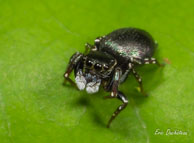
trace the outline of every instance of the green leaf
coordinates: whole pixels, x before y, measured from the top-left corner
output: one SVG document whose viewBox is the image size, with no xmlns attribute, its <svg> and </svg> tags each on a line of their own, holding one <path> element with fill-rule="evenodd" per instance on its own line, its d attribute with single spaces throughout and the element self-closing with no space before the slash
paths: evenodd
<svg viewBox="0 0 194 143">
<path fill-rule="evenodd" d="M 78 0 L 34 0 L 30 1 L 20 0 L 0 0 L 0 143 L 7 143 L 11 142 L 16 143 L 37 142 L 44 143 L 53 142 L 78 143 L 82 142 L 105 143 L 109 142 L 114 143 L 153 143 L 158 142 L 185 143 L 193 141 L 194 119 L 193 109 L 194 101 L 193 91 L 194 71 L 194 44 L 193 40 L 194 34 L 193 29 L 194 21 L 193 17 L 194 13 L 193 5 L 194 1 L 190 0 L 185 1 L 179 0 L 129 0 L 97 0 L 93 1 L 85 0 L 84 1 Z M 110 94 L 102 90 L 98 93 L 93 95 L 89 95 L 84 92 L 75 90 L 72 86 L 63 86 L 63 75 L 69 59 L 74 52 L 78 51 L 83 52 L 85 43 L 88 42 L 92 44 L 94 39 L 99 36 L 104 35 L 120 27 L 136 27 L 147 30 L 158 41 L 159 45 L 155 57 L 161 61 L 166 61 L 166 66 L 162 68 L 152 65 L 147 65 L 138 69 L 149 97 L 144 97 L 135 89 L 139 86 L 130 74 L 128 80 L 119 87 L 127 96 L 129 100 L 129 105 L 113 122 L 110 129 L 106 129 L 106 124 L 113 112 L 121 103 L 115 99 L 109 100 L 103 100 L 103 96 Z M 188 135 L 165 135 L 168 128 L 172 131 L 177 131 L 186 132 Z M 164 132 L 164 135 L 156 135 L 157 131 Z"/>
</svg>

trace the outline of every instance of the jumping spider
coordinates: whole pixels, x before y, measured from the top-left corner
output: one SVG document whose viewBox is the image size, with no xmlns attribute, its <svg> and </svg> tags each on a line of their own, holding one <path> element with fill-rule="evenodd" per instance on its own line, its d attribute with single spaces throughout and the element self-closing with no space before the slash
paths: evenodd
<svg viewBox="0 0 194 143">
<path fill-rule="evenodd" d="M 119 85 L 124 82 L 127 77 L 129 73 L 132 73 L 135 77 L 140 86 L 140 90 L 143 95 L 146 95 L 143 89 L 141 77 L 138 74 L 135 69 L 136 65 L 147 64 L 156 64 L 160 66 L 159 62 L 154 58 L 152 58 L 155 49 L 157 45 L 150 34 L 142 30 L 135 28 L 124 28 L 113 31 L 108 35 L 96 38 L 94 45 L 86 44 L 86 50 L 84 54 L 77 52 L 71 56 L 68 66 L 64 75 L 65 81 L 69 82 L 80 90 L 86 89 L 87 93 L 97 93 L 101 84 L 105 91 L 110 92 L 110 95 L 104 98 L 117 98 L 123 102 L 115 111 L 112 115 L 107 125 L 109 128 L 111 123 L 115 118 L 128 104 L 128 100 L 122 92 L 118 90 Z M 74 69 L 75 77 L 75 83 L 69 78 L 70 74 Z"/>
</svg>

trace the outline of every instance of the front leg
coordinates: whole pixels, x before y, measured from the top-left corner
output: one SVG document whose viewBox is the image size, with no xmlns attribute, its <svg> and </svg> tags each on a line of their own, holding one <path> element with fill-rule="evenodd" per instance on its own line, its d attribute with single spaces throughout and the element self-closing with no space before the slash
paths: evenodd
<svg viewBox="0 0 194 143">
<path fill-rule="evenodd" d="M 77 88 L 77 87 L 74 81 L 72 81 L 69 77 L 71 73 L 77 64 L 79 63 L 83 56 L 84 55 L 78 52 L 76 52 L 76 53 L 71 56 L 73 57 L 71 57 L 68 65 L 64 74 L 65 81 L 64 82 L 65 84 L 67 80 L 71 85 L 72 85 Z"/>
</svg>

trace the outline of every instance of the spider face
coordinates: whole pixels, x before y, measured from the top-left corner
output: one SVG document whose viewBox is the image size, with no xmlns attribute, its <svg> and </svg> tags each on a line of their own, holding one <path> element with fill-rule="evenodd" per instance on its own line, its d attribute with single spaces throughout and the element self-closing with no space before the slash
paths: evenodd
<svg viewBox="0 0 194 143">
<path fill-rule="evenodd" d="M 109 77 L 113 70 L 117 62 L 113 57 L 105 53 L 100 52 L 96 51 L 95 52 L 91 52 L 87 55 L 84 57 L 83 58 L 83 71 L 86 73 L 90 73 L 90 74 L 98 76 L 100 78 L 105 78 Z"/>
<path fill-rule="evenodd" d="M 96 52 L 90 52 L 88 55 L 84 56 L 80 64 L 78 64 L 77 71 L 75 74 L 75 82 L 79 90 L 83 90 L 86 89 L 87 93 L 94 93 L 98 92 L 100 86 L 102 81 L 105 79 L 107 79 L 111 78 L 111 74 L 116 64 L 116 61 L 110 56 L 104 53 L 99 52 L 95 51 Z"/>
</svg>

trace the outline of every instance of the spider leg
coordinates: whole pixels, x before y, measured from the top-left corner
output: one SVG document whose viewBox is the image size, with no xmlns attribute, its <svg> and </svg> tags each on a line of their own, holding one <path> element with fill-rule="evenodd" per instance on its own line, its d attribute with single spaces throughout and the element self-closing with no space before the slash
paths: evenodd
<svg viewBox="0 0 194 143">
<path fill-rule="evenodd" d="M 97 47 L 99 46 L 100 42 L 102 39 L 103 38 L 106 36 L 100 36 L 102 37 L 97 37 L 94 41 L 94 45 L 92 45 L 88 43 L 85 44 L 85 50 L 84 54 L 88 54 L 90 50 L 92 51 L 96 51 L 99 49 Z"/>
<path fill-rule="evenodd" d="M 136 80 L 139 84 L 140 88 L 140 92 L 145 96 L 147 96 L 147 95 L 144 91 L 143 84 L 142 83 L 142 79 L 139 75 L 135 70 L 136 69 L 132 68 L 132 72 Z"/>
<path fill-rule="evenodd" d="M 108 122 L 107 127 L 108 129 L 110 126 L 110 125 L 112 122 L 118 115 L 123 109 L 126 109 L 124 108 L 128 105 L 128 101 L 124 94 L 122 92 L 118 91 L 117 94 L 117 98 L 122 101 L 123 105 L 122 103 L 114 112 Z"/>
<path fill-rule="evenodd" d="M 88 43 L 86 43 L 85 46 L 85 50 L 84 54 L 88 54 L 90 50 L 92 51 L 96 51 L 97 50 L 96 46 L 92 45 Z"/>
<path fill-rule="evenodd" d="M 143 64 L 156 64 L 161 67 L 164 66 L 164 65 L 160 63 L 154 58 L 144 58 L 143 60 Z"/>
<path fill-rule="evenodd" d="M 165 65 L 163 64 L 162 64 L 159 62 L 154 58 L 145 58 L 142 60 L 138 58 L 133 58 L 135 57 L 131 58 L 131 60 L 133 63 L 140 64 L 156 64 L 161 67 Z"/>
<path fill-rule="evenodd" d="M 118 67 L 115 71 L 113 79 L 113 81 L 111 93 L 109 96 L 105 96 L 104 98 L 113 98 L 117 97 L 119 83 L 120 77 L 121 79 L 121 74 L 122 74 L 120 69 Z"/>
<path fill-rule="evenodd" d="M 107 127 L 109 128 L 111 123 L 122 110 L 127 106 L 128 102 L 128 101 L 125 96 L 122 92 L 118 91 L 119 82 L 122 74 L 120 69 L 118 67 L 115 71 L 113 81 L 111 93 L 110 95 L 105 97 L 105 99 L 116 98 L 117 98 L 123 102 L 123 104 L 118 107 L 112 115 L 109 121 L 108 122 Z"/>
<path fill-rule="evenodd" d="M 83 56 L 84 55 L 78 52 L 76 52 L 76 53 L 71 56 L 73 57 L 71 57 L 68 65 L 64 74 L 65 81 L 64 82 L 65 84 L 67 80 L 72 86 L 73 86 L 77 88 L 77 87 L 74 81 L 69 78 L 71 77 L 69 77 L 71 73 L 75 67 L 79 62 L 82 58 Z"/>
<path fill-rule="evenodd" d="M 100 36 L 98 37 L 94 40 L 95 44 L 98 44 L 104 37 L 105 39 L 105 34 L 104 36 Z"/>
<path fill-rule="evenodd" d="M 98 37 L 94 40 L 94 43 L 97 48 L 99 46 L 102 39 L 106 37 L 104 36 L 100 36 Z"/>
</svg>

